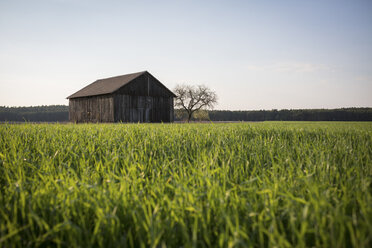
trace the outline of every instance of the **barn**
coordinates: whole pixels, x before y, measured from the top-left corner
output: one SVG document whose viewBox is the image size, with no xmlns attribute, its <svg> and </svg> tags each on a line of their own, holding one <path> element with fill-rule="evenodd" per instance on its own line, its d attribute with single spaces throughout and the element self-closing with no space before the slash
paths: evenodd
<svg viewBox="0 0 372 248">
<path fill-rule="evenodd" d="M 68 97 L 69 101 L 69 118 L 71 122 L 169 122 L 173 122 L 174 118 L 174 112 L 173 99 L 176 95 L 166 87 L 158 80 L 147 71 L 143 71 L 104 79 L 99 79 Z"/>
</svg>

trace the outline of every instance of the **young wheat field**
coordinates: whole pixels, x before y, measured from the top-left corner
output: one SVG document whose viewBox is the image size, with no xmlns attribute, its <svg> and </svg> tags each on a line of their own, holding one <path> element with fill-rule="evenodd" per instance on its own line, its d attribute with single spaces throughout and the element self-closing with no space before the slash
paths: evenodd
<svg viewBox="0 0 372 248">
<path fill-rule="evenodd" d="M 120 247 L 344 247 L 372 247 L 372 123 L 266 122 L 260 123 L 194 124 L 0 124 L 0 247 Z"/>
</svg>

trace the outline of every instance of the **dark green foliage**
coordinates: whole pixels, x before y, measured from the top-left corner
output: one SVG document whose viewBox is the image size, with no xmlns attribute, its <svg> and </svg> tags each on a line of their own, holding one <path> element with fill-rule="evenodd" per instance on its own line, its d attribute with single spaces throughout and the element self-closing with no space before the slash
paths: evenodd
<svg viewBox="0 0 372 248">
<path fill-rule="evenodd" d="M 69 116 L 68 110 L 69 112 L 68 106 L 62 105 L 51 105 L 49 106 L 22 107 L 0 107 L 0 121 L 21 122 L 27 121 L 32 122 L 64 122 L 68 121 L 68 114 Z"/>
<path fill-rule="evenodd" d="M 223 110 L 209 111 L 209 116 L 212 121 L 372 121 L 372 108 L 343 108 L 339 109 L 312 109 L 286 110 L 271 110 L 249 111 L 233 111 Z"/>
<path fill-rule="evenodd" d="M 210 111 L 204 110 L 197 114 L 193 120 L 200 121 L 210 120 L 213 121 L 372 121 L 372 108 L 343 108 L 341 109 L 314 109 L 292 110 L 279 110 L 239 111 L 217 110 Z M 53 105 L 51 106 L 23 107 L 0 107 L 0 121 L 14 121 L 21 122 L 25 121 L 34 122 L 68 122 L 68 106 L 62 105 Z M 187 116 L 179 109 L 175 109 L 175 121 L 184 121 Z"/>
</svg>

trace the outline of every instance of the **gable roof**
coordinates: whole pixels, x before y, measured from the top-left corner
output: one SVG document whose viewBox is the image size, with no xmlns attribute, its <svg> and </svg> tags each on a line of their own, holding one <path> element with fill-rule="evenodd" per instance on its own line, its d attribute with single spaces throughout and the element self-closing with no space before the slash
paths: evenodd
<svg viewBox="0 0 372 248">
<path fill-rule="evenodd" d="M 125 85 L 129 83 L 138 77 L 146 73 L 151 74 L 146 71 L 142 71 L 142 72 L 133 73 L 119 76 L 102 79 L 97 80 L 73 94 L 67 97 L 67 99 L 83 97 L 100 95 L 109 94 L 113 93 L 118 90 Z M 172 92 L 163 85 L 161 86 L 165 87 L 170 93 L 175 96 L 173 92 Z"/>
</svg>

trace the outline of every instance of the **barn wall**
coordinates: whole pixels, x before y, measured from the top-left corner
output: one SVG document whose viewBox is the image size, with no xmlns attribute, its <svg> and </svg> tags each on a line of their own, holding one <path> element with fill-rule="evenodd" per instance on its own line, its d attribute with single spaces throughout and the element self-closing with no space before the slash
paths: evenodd
<svg viewBox="0 0 372 248">
<path fill-rule="evenodd" d="M 114 115 L 115 115 L 114 119 L 118 122 L 122 121 L 123 122 L 173 122 L 173 97 L 147 96 L 135 96 L 119 94 L 115 94 L 114 99 L 115 110 Z"/>
<path fill-rule="evenodd" d="M 103 96 L 99 96 L 79 98 L 69 99 L 69 118 L 71 122 L 114 122 L 114 103 L 112 95 L 105 95 Z"/>
<path fill-rule="evenodd" d="M 174 95 L 166 88 L 155 78 L 150 74 L 146 73 L 145 73 L 132 81 L 117 91 L 115 92 L 118 94 L 124 95 L 139 96 L 147 96 L 166 97 L 170 97 Z"/>
<path fill-rule="evenodd" d="M 145 73 L 132 81 L 117 91 L 114 96 L 114 116 L 115 121 L 130 122 L 174 122 L 173 97 L 173 93 L 171 92 L 149 73 Z"/>
</svg>

